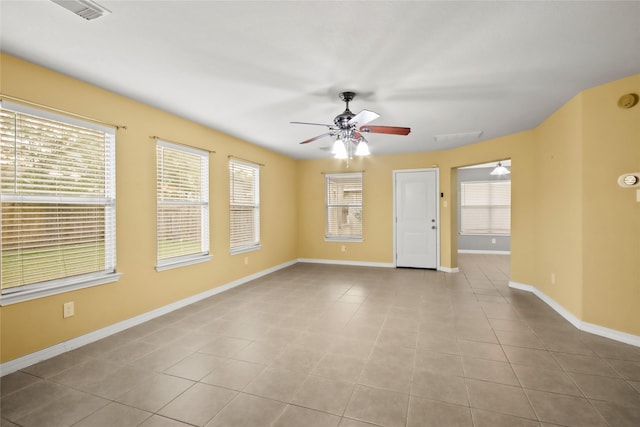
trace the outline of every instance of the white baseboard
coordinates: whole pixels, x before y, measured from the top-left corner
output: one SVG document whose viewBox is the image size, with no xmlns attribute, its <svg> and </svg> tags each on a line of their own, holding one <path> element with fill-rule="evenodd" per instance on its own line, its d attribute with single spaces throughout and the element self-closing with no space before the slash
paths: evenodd
<svg viewBox="0 0 640 427">
<path fill-rule="evenodd" d="M 317 259 L 300 258 L 298 261 L 304 263 L 313 263 L 326 264 L 341 265 L 360 266 L 373 267 L 392 268 L 396 268 L 396 265 L 392 263 L 378 263 L 372 262 L 350 261 L 337 260 Z M 451 273 L 456 273 L 460 271 L 457 267 L 453 268 L 440 266 L 436 270 Z"/>
<path fill-rule="evenodd" d="M 299 258 L 297 262 L 307 262 L 313 264 L 325 264 L 346 265 L 350 265 L 362 267 L 375 267 L 392 268 L 396 268 L 396 265 L 390 262 L 375 262 L 353 261 L 346 261 L 327 259 Z M 440 266 L 436 269 L 439 271 L 443 271 L 446 273 L 457 273 L 460 271 L 457 266 L 453 268 Z"/>
<path fill-rule="evenodd" d="M 554 300 L 534 286 L 511 281 L 508 284 L 510 288 L 531 292 L 539 298 L 578 329 L 583 331 L 638 347 L 640 347 L 640 336 L 634 335 L 582 321 Z"/>
<path fill-rule="evenodd" d="M 586 322 L 582 322 L 581 330 L 590 333 L 638 347 L 640 347 L 640 336 L 638 336 L 615 330 L 604 327 Z"/>
<path fill-rule="evenodd" d="M 354 261 L 335 260 L 323 259 L 317 259 L 299 258 L 297 262 L 308 263 L 328 264 L 337 265 L 362 266 L 371 267 L 395 268 L 395 265 L 392 263 L 382 263 L 374 262 Z"/>
<path fill-rule="evenodd" d="M 458 249 L 457 253 L 470 254 L 482 254 L 503 255 L 510 255 L 511 253 L 510 251 L 488 250 L 474 250 L 462 249 Z"/>
<path fill-rule="evenodd" d="M 296 264 L 299 260 L 293 260 L 236 280 L 206 291 L 125 320 L 52 346 L 4 363 L 0 364 L 0 377 L 32 365 L 39 362 L 56 356 L 91 343 L 176 310 L 243 284 L 292 265 Z"/>
</svg>

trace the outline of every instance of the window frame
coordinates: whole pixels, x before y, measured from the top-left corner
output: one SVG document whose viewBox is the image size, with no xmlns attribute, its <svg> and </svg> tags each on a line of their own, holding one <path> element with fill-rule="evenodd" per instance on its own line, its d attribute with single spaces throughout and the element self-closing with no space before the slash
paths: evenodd
<svg viewBox="0 0 640 427">
<path fill-rule="evenodd" d="M 261 173 L 259 164 L 230 157 L 229 160 L 229 234 L 230 254 L 233 255 L 259 250 L 262 248 L 261 241 L 261 228 L 260 189 Z M 233 206 L 240 206 L 251 207 L 253 210 L 253 239 L 249 242 L 233 246 L 232 242 L 234 237 L 234 228 L 232 222 Z M 254 204 L 242 204 L 238 203 L 234 204 L 234 175 L 233 165 L 245 168 L 253 169 L 254 172 L 253 193 Z"/>
<path fill-rule="evenodd" d="M 460 215 L 459 234 L 467 236 L 511 236 L 511 225 L 509 220 L 509 232 L 503 233 L 494 231 L 491 227 L 491 218 L 492 212 L 499 208 L 503 208 L 508 207 L 509 211 L 509 218 L 511 214 L 511 180 L 469 180 L 469 181 L 460 181 Z M 464 204 L 464 195 L 465 191 L 464 187 L 467 185 L 483 185 L 489 185 L 489 199 L 487 204 L 483 205 L 472 205 L 477 208 L 486 208 L 488 221 L 489 221 L 487 230 L 476 232 L 474 232 L 464 228 L 464 210 L 467 206 Z M 508 183 L 509 187 L 509 205 L 495 204 L 491 203 L 490 197 L 491 187 L 490 186 L 500 184 L 504 185 Z"/>
<path fill-rule="evenodd" d="M 210 248 L 209 223 L 210 210 L 209 201 L 209 154 L 207 151 L 185 145 L 173 143 L 165 140 L 156 139 L 156 264 L 155 268 L 157 272 L 203 262 L 207 262 L 211 260 Z M 158 167 L 159 148 L 170 150 L 194 155 L 199 157 L 200 163 L 200 201 L 166 201 L 160 198 L 158 181 L 160 178 L 160 171 Z M 160 206 L 182 206 L 201 207 L 200 226 L 200 250 L 196 252 L 170 257 L 161 258 L 159 248 L 160 244 L 159 231 Z"/>
<path fill-rule="evenodd" d="M 350 173 L 325 173 L 325 241 L 330 242 L 364 242 L 364 173 L 360 172 L 352 172 Z M 361 216 L 361 228 L 359 236 L 331 234 L 329 229 L 330 223 L 329 217 L 331 208 L 355 208 L 360 208 Z M 360 181 L 360 204 L 330 204 L 329 191 L 330 181 L 333 179 L 347 178 L 352 179 L 355 177 L 359 177 Z"/>
<path fill-rule="evenodd" d="M 0 191 L 0 198 L 1 202 L 58 204 L 76 206 L 87 205 L 104 206 L 104 270 L 85 273 L 16 286 L 0 290 L 0 306 L 11 304 L 118 281 L 121 275 L 116 270 L 116 183 L 115 179 L 116 169 L 116 128 L 32 107 L 3 100 L 0 103 L 0 108 L 14 113 L 32 116 L 45 121 L 51 121 L 105 133 L 105 138 L 104 193 L 103 197 L 72 196 L 56 195 L 51 196 L 18 194 L 5 194 Z M 0 255 L 3 247 L 0 243 Z"/>
</svg>

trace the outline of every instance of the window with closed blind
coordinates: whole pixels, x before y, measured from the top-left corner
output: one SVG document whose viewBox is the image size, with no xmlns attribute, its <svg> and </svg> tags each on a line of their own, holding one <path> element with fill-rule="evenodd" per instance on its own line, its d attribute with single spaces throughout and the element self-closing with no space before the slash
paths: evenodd
<svg viewBox="0 0 640 427">
<path fill-rule="evenodd" d="M 230 159 L 229 163 L 230 183 L 230 249 L 233 254 L 260 249 L 260 199 L 259 194 L 260 172 L 259 165 Z"/>
<path fill-rule="evenodd" d="M 325 174 L 326 194 L 326 240 L 341 241 L 363 241 L 362 217 L 363 209 L 363 173 L 347 173 L 345 174 Z"/>
<path fill-rule="evenodd" d="M 461 218 L 460 231 L 464 234 L 501 234 L 506 235 L 510 234 L 511 183 L 510 179 L 505 181 L 470 181 L 461 183 L 460 205 L 461 211 Z"/>
<path fill-rule="evenodd" d="M 1 283 L 1 303 L 6 304 L 117 280 L 115 240 L 115 129 L 66 117 L 2 101 L 0 112 Z"/>
<path fill-rule="evenodd" d="M 161 271 L 167 269 L 210 260 L 209 247 L 209 179 L 208 152 L 194 148 L 158 140 L 156 145 L 157 181 L 157 261 L 156 270 Z"/>
</svg>

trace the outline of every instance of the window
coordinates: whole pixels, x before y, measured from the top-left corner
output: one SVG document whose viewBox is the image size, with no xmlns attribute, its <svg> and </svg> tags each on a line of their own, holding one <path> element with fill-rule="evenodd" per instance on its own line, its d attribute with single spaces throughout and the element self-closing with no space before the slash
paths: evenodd
<svg viewBox="0 0 640 427">
<path fill-rule="evenodd" d="M 363 179 L 363 173 L 349 173 L 345 174 L 325 174 L 326 192 L 326 239 L 340 241 L 362 241 L 363 237 L 362 229 Z"/>
<path fill-rule="evenodd" d="M 258 165 L 230 159 L 229 165 L 230 181 L 230 248 L 232 254 L 255 250 L 260 248 L 260 210 L 259 183 L 260 171 Z"/>
<path fill-rule="evenodd" d="M 472 181 L 462 182 L 460 199 L 461 213 L 461 233 L 466 234 L 510 234 L 511 180 L 507 181 L 486 181 L 480 182 Z"/>
<path fill-rule="evenodd" d="M 208 159 L 208 152 L 202 150 L 158 140 L 156 145 L 157 181 L 157 224 L 156 228 L 157 258 L 156 270 L 160 271 L 166 269 L 210 260 L 209 248 Z"/>
<path fill-rule="evenodd" d="M 3 304 L 10 303 L 117 280 L 115 242 L 115 129 L 56 115 L 3 101 L 0 109 L 1 255 L 1 300 Z"/>
</svg>

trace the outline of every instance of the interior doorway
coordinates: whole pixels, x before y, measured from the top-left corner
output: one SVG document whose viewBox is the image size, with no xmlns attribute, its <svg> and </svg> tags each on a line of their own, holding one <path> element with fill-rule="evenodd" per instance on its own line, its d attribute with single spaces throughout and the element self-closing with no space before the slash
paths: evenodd
<svg viewBox="0 0 640 427">
<path fill-rule="evenodd" d="M 458 168 L 457 233 L 457 248 L 459 253 L 510 254 L 511 184 L 510 171 L 512 162 L 508 159 Z"/>
</svg>

